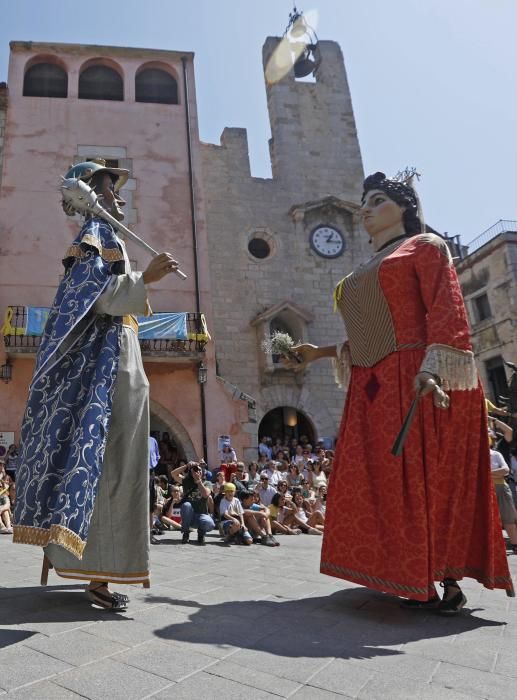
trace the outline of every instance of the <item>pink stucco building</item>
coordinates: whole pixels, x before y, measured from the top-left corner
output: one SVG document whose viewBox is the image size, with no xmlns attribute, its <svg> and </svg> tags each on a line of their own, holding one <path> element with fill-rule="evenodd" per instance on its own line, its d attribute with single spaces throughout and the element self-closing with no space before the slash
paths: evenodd
<svg viewBox="0 0 517 700">
<path fill-rule="evenodd" d="M 216 378 L 214 339 L 204 343 L 199 319 L 204 314 L 209 332 L 214 328 L 202 183 L 193 58 L 190 53 L 140 49 L 26 42 L 12 42 L 9 68 L 7 110 L 0 109 L 5 119 L 0 147 L 0 238 L 1 244 L 0 307 L 50 306 L 62 268 L 61 258 L 81 225 L 78 216 L 68 220 L 60 206 L 59 179 L 72 163 L 99 156 L 130 170 L 130 178 L 122 193 L 127 202 L 125 223 L 158 250 L 172 251 L 189 277 L 185 282 L 172 275 L 150 289 L 152 311 L 189 312 L 189 342 L 150 342 L 142 346 L 143 357 L 151 388 L 151 428 L 169 432 L 187 459 L 207 455 L 212 464 L 216 461 L 218 435 L 229 435 L 240 454 L 247 445 L 242 425 L 248 421 L 248 404 L 228 391 L 228 386 Z M 0 431 L 14 431 L 17 440 L 33 365 L 37 339 L 11 333 L 7 338 L 0 364 L 11 366 L 12 380 L 0 385 Z M 134 269 L 144 269 L 149 260 L 146 253 L 129 241 L 128 250 Z M 24 310 L 15 307 L 11 326 Z M 206 383 L 199 383 L 203 368 L 207 369 Z"/>
</svg>

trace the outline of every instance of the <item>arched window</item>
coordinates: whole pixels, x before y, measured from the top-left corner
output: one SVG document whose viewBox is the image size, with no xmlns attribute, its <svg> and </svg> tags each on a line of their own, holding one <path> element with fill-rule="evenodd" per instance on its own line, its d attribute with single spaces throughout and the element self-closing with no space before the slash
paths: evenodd
<svg viewBox="0 0 517 700">
<path fill-rule="evenodd" d="M 106 100 L 123 101 L 123 83 L 122 78 L 116 70 L 110 67 L 100 64 L 96 64 L 88 67 L 81 72 L 79 79 L 79 99 Z"/>
<path fill-rule="evenodd" d="M 65 70 L 60 66 L 52 63 L 40 62 L 29 67 L 24 76 L 23 93 L 24 96 L 38 97 L 67 97 L 68 76 Z"/>
<path fill-rule="evenodd" d="M 137 102 L 172 104 L 178 104 L 178 89 L 177 82 L 174 77 L 167 72 L 157 68 L 145 68 L 136 74 L 135 85 L 135 97 Z"/>
</svg>

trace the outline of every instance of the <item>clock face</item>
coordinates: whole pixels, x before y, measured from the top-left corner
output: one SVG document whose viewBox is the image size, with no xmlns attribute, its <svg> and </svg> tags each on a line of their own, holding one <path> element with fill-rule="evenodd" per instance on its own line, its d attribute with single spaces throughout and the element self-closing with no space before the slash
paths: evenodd
<svg viewBox="0 0 517 700">
<path fill-rule="evenodd" d="M 343 236 L 340 231 L 332 227 L 322 225 L 314 229 L 310 236 L 310 244 L 313 250 L 322 257 L 329 258 L 335 258 L 340 256 L 345 250 L 345 241 Z"/>
</svg>

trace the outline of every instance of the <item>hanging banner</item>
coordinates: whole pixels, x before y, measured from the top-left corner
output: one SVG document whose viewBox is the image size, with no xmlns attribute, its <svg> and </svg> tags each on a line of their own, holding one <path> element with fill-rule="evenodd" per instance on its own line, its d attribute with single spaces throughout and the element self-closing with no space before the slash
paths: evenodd
<svg viewBox="0 0 517 700">
<path fill-rule="evenodd" d="M 138 335 L 139 339 L 144 340 L 160 339 L 181 340 L 185 341 L 188 340 L 187 329 L 187 313 L 162 313 L 155 313 L 150 317 L 138 316 L 139 331 Z"/>
</svg>

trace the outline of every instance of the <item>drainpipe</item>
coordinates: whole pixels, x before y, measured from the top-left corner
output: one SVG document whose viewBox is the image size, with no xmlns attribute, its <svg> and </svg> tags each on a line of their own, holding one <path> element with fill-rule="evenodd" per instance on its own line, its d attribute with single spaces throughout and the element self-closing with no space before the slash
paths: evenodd
<svg viewBox="0 0 517 700">
<path fill-rule="evenodd" d="M 198 256 L 198 250 L 195 191 L 192 152 L 192 140 L 190 120 L 189 95 L 189 86 L 187 70 L 188 59 L 185 55 L 181 58 L 183 70 L 184 97 L 187 141 L 188 164 L 192 236 L 192 241 L 194 260 L 194 268 L 196 311 L 197 315 L 201 313 Z M 206 462 L 208 458 L 207 447 L 207 431 L 205 387 L 204 383 L 199 383 L 200 391 L 200 402 L 202 431 L 203 457 Z M 203 363 L 199 363 L 198 370 L 198 378 L 199 376 L 199 366 Z M 196 328 L 196 333 L 200 330 Z"/>
</svg>

